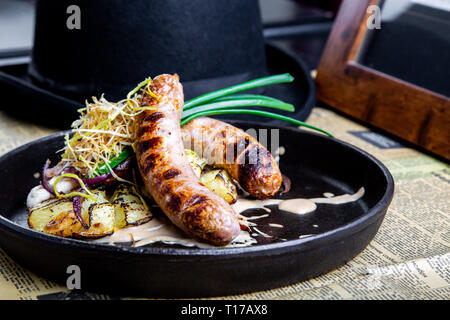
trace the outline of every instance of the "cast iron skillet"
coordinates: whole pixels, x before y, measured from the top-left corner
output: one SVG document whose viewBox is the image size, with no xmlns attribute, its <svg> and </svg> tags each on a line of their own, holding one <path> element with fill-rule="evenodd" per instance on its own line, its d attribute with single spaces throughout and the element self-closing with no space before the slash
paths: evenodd
<svg viewBox="0 0 450 320">
<path fill-rule="evenodd" d="M 306 197 L 322 197 L 325 191 L 337 195 L 356 192 L 360 187 L 365 187 L 365 195 L 357 202 L 340 205 L 319 204 L 317 210 L 313 213 L 301 216 L 273 209 L 269 218 L 257 220 L 259 230 L 269 234 L 272 238 L 258 237 L 258 243 L 250 247 L 223 249 L 197 249 L 156 244 L 145 247 L 112 246 L 56 237 L 30 230 L 26 225 L 27 213 L 25 202 L 28 191 L 40 182 L 32 174 L 38 172 L 48 157 L 56 161 L 55 152 L 63 146 L 63 132 L 45 137 L 22 146 L 0 157 L 0 245 L 14 260 L 40 276 L 66 284 L 68 265 L 78 265 L 81 269 L 81 288 L 88 291 L 106 292 L 123 296 L 174 297 L 206 297 L 251 292 L 279 287 L 302 281 L 330 271 L 344 264 L 362 251 L 376 234 L 392 198 L 394 189 L 393 179 L 387 169 L 375 158 L 351 145 L 323 135 L 286 127 L 269 127 L 280 130 L 280 144 L 286 151 L 280 161 L 281 171 L 292 179 L 293 188 L 281 198 Z M 267 129 L 267 125 L 245 122 L 233 122 L 241 128 Z M 282 224 L 284 228 L 275 228 L 268 226 L 269 222 Z M 266 213 L 249 210 L 246 215 Z M 298 238 L 308 234 L 314 234 L 308 237 Z"/>
</svg>

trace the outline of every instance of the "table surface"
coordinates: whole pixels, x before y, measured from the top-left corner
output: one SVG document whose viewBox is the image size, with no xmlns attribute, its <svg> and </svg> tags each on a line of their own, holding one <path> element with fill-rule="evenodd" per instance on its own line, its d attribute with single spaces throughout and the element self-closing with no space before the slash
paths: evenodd
<svg viewBox="0 0 450 320">
<path fill-rule="evenodd" d="M 351 261 L 336 270 L 308 281 L 281 288 L 249 294 L 216 298 L 233 299 L 450 299 L 450 171 L 448 165 L 434 158 L 407 147 L 396 141 L 375 132 L 330 110 L 322 108 L 314 108 L 307 122 L 320 127 L 332 133 L 337 138 L 350 143 L 372 154 L 386 165 L 393 175 L 396 186 L 394 198 L 378 233 L 366 249 Z M 71 292 L 65 287 L 42 278 L 23 268 L 6 255 L 0 248 L 0 299 L 81 299 L 107 299 L 116 298 L 101 293 L 81 292 Z M 56 130 L 18 120 L 0 111 L 0 155 L 27 142 L 55 132 Z"/>
</svg>

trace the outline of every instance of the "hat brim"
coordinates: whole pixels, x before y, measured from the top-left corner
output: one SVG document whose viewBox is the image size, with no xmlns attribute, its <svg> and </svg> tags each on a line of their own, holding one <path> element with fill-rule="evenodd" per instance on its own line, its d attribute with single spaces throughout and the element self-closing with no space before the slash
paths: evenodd
<svg viewBox="0 0 450 320">
<path fill-rule="evenodd" d="M 78 109 L 85 105 L 83 101 L 76 101 L 41 87 L 32 81 L 27 74 L 28 64 L 0 67 L 0 92 L 4 92 L 2 99 L 2 110 L 19 118 L 41 124 L 61 129 L 68 128 L 72 122 L 78 118 Z M 287 112 L 276 110 L 277 113 L 289 116 L 302 121 L 307 118 L 316 101 L 316 93 L 315 84 L 310 75 L 308 67 L 299 57 L 294 57 L 272 45 L 266 44 L 267 71 L 265 75 L 289 72 L 295 79 L 293 83 L 269 86 L 257 89 L 256 93 L 273 97 L 292 104 L 296 107 L 296 112 Z M 204 93 L 222 88 L 255 78 L 264 75 L 259 72 L 242 74 L 235 77 L 228 77 L 204 80 L 186 83 L 182 82 L 187 99 Z M 254 120 L 279 124 L 280 120 L 258 117 L 247 115 L 238 116 L 228 115 L 226 116 L 217 116 L 217 118 L 226 119 Z"/>
</svg>

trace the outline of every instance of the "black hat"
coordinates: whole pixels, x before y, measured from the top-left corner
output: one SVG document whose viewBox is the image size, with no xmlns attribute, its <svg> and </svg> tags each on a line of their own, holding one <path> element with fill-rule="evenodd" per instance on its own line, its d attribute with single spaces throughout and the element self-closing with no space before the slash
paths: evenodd
<svg viewBox="0 0 450 320">
<path fill-rule="evenodd" d="M 178 73 L 184 87 L 186 99 L 211 91 L 267 75 L 289 72 L 296 78 L 295 83 L 278 85 L 256 89 L 257 93 L 279 98 L 296 106 L 296 113 L 279 112 L 304 121 L 315 101 L 315 86 L 303 62 L 264 42 L 260 12 L 257 0 L 102 0 L 37 0 L 34 45 L 31 64 L 0 68 L 0 89 L 3 93 L 3 104 L 34 120 L 43 120 L 50 124 L 65 127 L 78 117 L 77 110 L 92 96 L 100 96 L 103 92 L 107 99 L 113 101 L 123 99 L 129 91 L 145 78 L 163 73 Z M 256 118 L 239 115 L 240 119 Z M 269 121 L 261 117 L 259 121 Z"/>
</svg>

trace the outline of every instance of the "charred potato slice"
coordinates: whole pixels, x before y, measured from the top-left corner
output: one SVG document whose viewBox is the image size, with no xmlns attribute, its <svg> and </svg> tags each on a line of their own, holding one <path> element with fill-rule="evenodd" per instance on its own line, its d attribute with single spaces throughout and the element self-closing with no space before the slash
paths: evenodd
<svg viewBox="0 0 450 320">
<path fill-rule="evenodd" d="M 185 156 L 188 161 L 190 164 L 195 174 L 200 178 L 202 171 L 206 164 L 206 160 L 199 157 L 194 151 L 185 148 L 184 153 L 185 151 Z"/>
<path fill-rule="evenodd" d="M 61 236 L 69 236 L 72 234 L 71 229 L 78 229 L 81 225 L 76 219 L 73 209 L 73 202 L 69 199 L 52 199 L 44 202 L 38 206 L 29 209 L 28 226 L 35 230 Z M 78 226 L 74 223 L 78 222 Z"/>
<path fill-rule="evenodd" d="M 146 205 L 144 200 L 138 194 L 133 186 L 129 186 L 124 184 L 122 184 L 117 187 L 113 196 L 112 201 L 115 207 L 115 228 L 119 229 L 130 226 L 136 226 L 147 222 L 151 219 L 152 215 L 150 211 Z"/>
<path fill-rule="evenodd" d="M 96 196 L 97 200 L 98 201 L 94 201 L 88 198 L 83 198 L 81 205 L 81 215 L 83 219 L 89 227 L 90 223 L 89 210 L 91 206 L 100 204 L 104 203 L 108 203 L 108 201 L 106 197 L 105 191 L 95 189 L 90 191 Z"/>
<path fill-rule="evenodd" d="M 30 214 L 28 220 L 28 224 L 32 229 L 44 232 L 52 235 L 64 237 L 77 237 L 94 238 L 106 235 L 111 234 L 114 230 L 114 213 L 113 206 L 109 204 L 103 191 L 97 190 L 91 190 L 97 198 L 96 202 L 88 198 L 84 198 L 81 207 L 81 213 L 83 219 L 89 227 L 86 231 L 76 217 L 74 212 L 72 199 L 53 199 L 46 201 L 38 206 L 30 209 Z M 112 231 L 108 219 L 111 220 L 108 216 L 110 210 L 101 206 L 105 204 L 110 205 L 112 209 Z"/>
<path fill-rule="evenodd" d="M 83 229 L 79 232 L 75 232 L 73 235 L 78 238 L 97 238 L 109 235 L 113 233 L 114 231 L 115 218 L 114 205 L 106 202 L 104 203 L 96 203 L 90 205 L 87 213 L 89 224 L 88 222 L 89 227 L 87 230 Z"/>
<path fill-rule="evenodd" d="M 75 216 L 75 212 L 73 210 L 61 213 L 46 225 L 43 230 L 45 233 L 57 236 L 64 237 L 71 237 L 74 233 L 78 232 L 83 228 L 81 224 Z"/>
<path fill-rule="evenodd" d="M 228 174 L 225 170 L 221 169 L 206 171 L 202 174 L 200 178 L 201 182 L 213 192 L 214 192 L 220 196 L 230 204 L 236 202 L 237 198 L 237 192 L 236 188 Z"/>
</svg>

